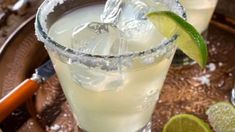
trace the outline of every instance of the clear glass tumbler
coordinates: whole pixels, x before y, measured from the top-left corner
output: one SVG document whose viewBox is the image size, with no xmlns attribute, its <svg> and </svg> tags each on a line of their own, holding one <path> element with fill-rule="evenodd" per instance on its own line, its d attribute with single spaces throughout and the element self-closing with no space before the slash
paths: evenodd
<svg viewBox="0 0 235 132">
<path fill-rule="evenodd" d="M 199 32 L 200 33 L 204 33 L 202 32 L 206 31 L 213 14 L 218 1 L 219 0 L 179 0 L 184 7 L 185 7 L 187 16 L 187 21 L 193 25 Z"/>
<path fill-rule="evenodd" d="M 151 131 L 151 117 L 155 108 L 155 105 L 158 99 L 167 73 L 176 49 L 174 43 L 176 36 L 163 41 L 156 47 L 142 51 L 138 51 L 134 52 L 116 55 L 100 55 L 90 54 L 64 46 L 65 39 L 58 41 L 48 35 L 50 27 L 59 19 L 70 12 L 82 8 L 98 4 L 104 4 L 105 0 L 45 0 L 39 9 L 36 18 L 35 26 L 38 39 L 44 43 L 46 48 L 53 63 L 57 74 L 66 97 L 69 103 L 79 128 L 85 131 L 92 132 L 130 132 Z M 163 9 L 173 11 L 185 19 L 185 13 L 183 7 L 175 0 L 154 0 L 163 4 L 168 8 L 163 8 Z M 65 26 L 72 22 L 83 21 L 87 16 L 96 14 L 97 10 L 92 13 L 88 13 L 82 18 L 72 18 L 68 23 L 61 26 Z"/>
<path fill-rule="evenodd" d="M 214 11 L 217 4 L 218 0 L 179 0 L 186 10 L 187 17 L 187 21 L 193 25 L 197 30 L 198 32 L 202 34 L 205 39 L 207 39 L 207 31 L 209 23 L 212 17 Z M 173 60 L 173 64 L 177 66 L 183 66 L 187 65 L 194 64 L 194 61 L 185 55 L 182 51 L 178 50 L 177 50 Z"/>
</svg>

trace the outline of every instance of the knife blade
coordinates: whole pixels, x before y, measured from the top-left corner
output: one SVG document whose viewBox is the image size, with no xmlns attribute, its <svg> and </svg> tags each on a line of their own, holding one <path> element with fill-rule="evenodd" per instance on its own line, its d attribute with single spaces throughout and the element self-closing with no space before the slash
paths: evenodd
<svg viewBox="0 0 235 132">
<path fill-rule="evenodd" d="M 49 60 L 42 65 L 36 69 L 35 70 L 35 74 L 33 74 L 34 77 L 34 75 L 38 76 L 43 80 L 41 81 L 46 81 L 49 77 L 55 74 L 54 68 L 52 63 L 51 60 Z"/>
<path fill-rule="evenodd" d="M 51 60 L 48 60 L 48 61 L 36 69 L 35 68 L 35 73 L 33 74 L 31 78 L 27 79 L 24 81 L 5 96 L 1 99 L 0 100 L 0 123 L 19 106 L 25 102 L 28 99 L 33 96 L 33 95 L 39 88 L 41 83 L 45 82 L 49 77 L 55 74 L 55 72 Z"/>
</svg>

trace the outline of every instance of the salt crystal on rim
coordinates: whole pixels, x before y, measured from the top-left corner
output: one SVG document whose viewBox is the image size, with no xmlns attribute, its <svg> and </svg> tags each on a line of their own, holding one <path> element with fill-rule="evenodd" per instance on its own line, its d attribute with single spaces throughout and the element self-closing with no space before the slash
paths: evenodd
<svg viewBox="0 0 235 132">
<path fill-rule="evenodd" d="M 48 30 L 48 28 L 44 26 L 48 25 L 47 24 L 46 22 L 47 20 L 47 16 L 52 12 L 54 12 L 54 8 L 58 5 L 64 3 L 65 0 L 47 0 L 42 4 L 44 4 L 44 8 L 45 9 L 41 10 L 41 15 L 40 15 L 42 18 L 42 22 L 41 20 L 42 25 L 40 26 L 42 26 L 42 30 L 45 32 L 49 31 Z"/>
</svg>

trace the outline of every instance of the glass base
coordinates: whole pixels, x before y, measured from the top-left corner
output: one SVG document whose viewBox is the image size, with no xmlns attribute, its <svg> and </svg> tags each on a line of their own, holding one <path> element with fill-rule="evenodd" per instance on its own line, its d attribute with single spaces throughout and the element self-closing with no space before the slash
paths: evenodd
<svg viewBox="0 0 235 132">
<path fill-rule="evenodd" d="M 151 132 L 151 128 L 152 124 L 150 121 L 148 124 L 143 127 L 143 128 L 136 132 Z"/>
<path fill-rule="evenodd" d="M 149 123 L 145 125 L 142 129 L 138 130 L 137 132 L 151 132 L 151 128 L 152 124 L 150 121 Z M 79 126 L 76 128 L 77 129 L 73 131 L 75 132 L 89 132 L 84 130 L 82 130 Z M 81 131 L 78 131 L 79 130 Z"/>
<path fill-rule="evenodd" d="M 234 87 L 231 93 L 231 102 L 235 107 L 235 89 Z"/>
</svg>

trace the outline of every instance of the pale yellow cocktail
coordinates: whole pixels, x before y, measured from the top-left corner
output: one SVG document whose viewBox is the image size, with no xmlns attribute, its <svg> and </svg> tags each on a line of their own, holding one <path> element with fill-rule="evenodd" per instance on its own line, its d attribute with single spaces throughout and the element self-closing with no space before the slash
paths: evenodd
<svg viewBox="0 0 235 132">
<path fill-rule="evenodd" d="M 158 99 L 168 70 L 175 52 L 176 47 L 173 43 L 176 37 L 169 39 L 164 38 L 153 25 L 145 28 L 145 24 L 141 25 L 143 23 L 151 23 L 144 19 L 136 22 L 140 25 L 137 26 L 129 22 L 123 24 L 127 30 L 121 30 L 121 28 L 112 24 L 102 24 L 100 17 L 104 8 L 104 4 L 91 4 L 71 10 L 62 15 L 57 20 L 51 19 L 54 21 L 47 30 L 41 31 L 42 26 L 36 31 L 39 38 L 44 37 L 42 41 L 44 42 L 54 66 L 66 97 L 72 109 L 73 114 L 77 121 L 78 126 L 82 129 L 89 132 L 126 132 L 151 131 L 148 124 L 151 120 L 151 117 Z M 180 5 L 179 7 L 171 9 L 179 9 L 178 12 L 182 13 L 183 9 Z M 39 34 L 46 34 L 50 37 L 46 40 L 44 36 Z M 179 5 L 176 1 L 172 0 L 175 6 Z M 167 5 L 164 9 L 168 6 L 174 6 L 167 3 L 163 3 Z M 47 21 L 42 17 L 41 23 Z M 92 28 L 102 28 L 102 30 L 95 30 Z M 144 26 L 140 31 L 138 26 Z M 120 39 L 118 35 L 126 37 Z M 105 42 L 112 42 L 115 44 L 110 44 Z M 41 14 L 48 14 L 42 11 Z M 85 39 L 78 38 L 82 36 Z M 45 3 L 49 5 L 53 3 Z M 138 31 L 133 33 L 133 30 Z M 51 15 L 52 18 L 55 16 Z"/>
<path fill-rule="evenodd" d="M 192 24 L 200 33 L 204 32 L 207 28 L 210 21 L 212 17 L 212 15 L 215 9 L 216 5 L 218 1 L 219 0 L 180 0 L 180 1 L 184 7 L 185 7 L 188 20 L 188 22 Z"/>
</svg>

